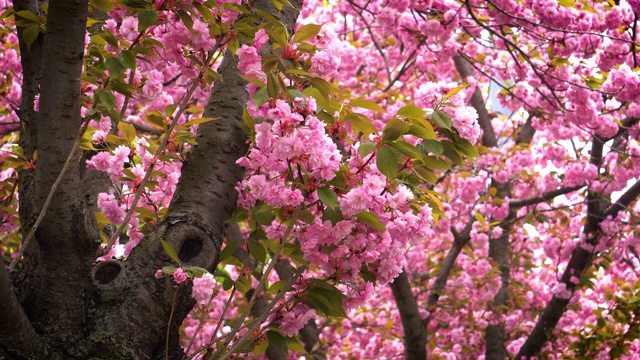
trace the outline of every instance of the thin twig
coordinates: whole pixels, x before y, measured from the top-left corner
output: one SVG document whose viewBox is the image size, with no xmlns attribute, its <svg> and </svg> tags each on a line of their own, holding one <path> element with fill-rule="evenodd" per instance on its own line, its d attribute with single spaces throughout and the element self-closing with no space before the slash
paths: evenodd
<svg viewBox="0 0 640 360">
<path fill-rule="evenodd" d="M 132 203 L 125 217 L 120 225 L 110 238 L 107 245 L 101 254 L 107 254 L 114 245 L 116 240 L 124 228 L 128 223 L 145 188 L 145 186 L 150 179 L 156 164 L 158 160 L 164 151 L 166 146 L 168 143 L 171 133 L 177 124 L 180 117 L 186 109 L 188 102 L 198 86 L 204 74 L 204 70 L 202 70 L 193 83 L 190 89 L 184 96 L 183 101 L 166 132 L 166 133 L 154 156 L 153 160 L 149 166 L 142 181 L 139 186 Z M 210 54 L 205 62 L 202 69 L 207 68 L 212 57 Z"/>
<path fill-rule="evenodd" d="M 189 342 L 189 343 L 184 352 L 187 355 L 194 342 L 197 335 L 200 331 L 204 323 L 204 320 L 207 318 L 208 312 L 209 307 L 214 297 L 218 294 L 214 291 L 211 296 L 206 305 L 203 309 L 205 313 L 199 320 L 199 323 L 196 329 Z M 224 316 L 224 311 L 222 317 L 221 315 L 221 320 Z M 233 291 L 230 297 L 231 298 L 233 294 Z M 218 324 L 218 325 L 222 322 L 220 321 Z M 213 333 L 217 333 L 217 331 Z M 234 290 L 235 292 L 235 287 Z M 226 312 L 226 307 L 225 310 Z"/>
<path fill-rule="evenodd" d="M 62 180 L 63 177 L 70 165 L 75 154 L 79 149 L 80 142 L 88 126 L 89 122 L 87 117 L 81 127 L 78 135 L 66 160 L 56 180 L 52 186 L 46 199 L 41 211 L 23 243 L 15 258 L 12 261 L 9 267 L 9 271 L 13 271 L 31 240 L 35 235 L 36 230 L 45 217 L 48 208 L 52 200 L 54 194 Z"/>
<path fill-rule="evenodd" d="M 165 347 L 165 360 L 169 360 L 169 345 L 170 329 L 175 309 L 177 295 L 180 287 L 179 283 L 178 286 L 175 290 L 173 298 L 171 310 L 170 315 L 167 326 L 166 340 Z"/>
<path fill-rule="evenodd" d="M 274 252 L 270 264 L 263 274 L 250 300 L 241 316 L 237 319 L 237 323 L 232 332 L 236 334 L 249 313 L 251 308 L 255 303 L 267 280 L 269 273 L 272 271 L 279 259 L 280 254 L 294 226 L 300 211 L 297 209 L 291 217 L 290 222 L 285 231 L 278 247 Z M 227 338 L 224 344 L 218 349 L 214 355 L 214 358 L 226 359 L 226 357 L 220 357 L 223 355 L 223 351 L 227 348 L 233 338 Z M 232 354 L 231 350 L 227 355 Z"/>
</svg>

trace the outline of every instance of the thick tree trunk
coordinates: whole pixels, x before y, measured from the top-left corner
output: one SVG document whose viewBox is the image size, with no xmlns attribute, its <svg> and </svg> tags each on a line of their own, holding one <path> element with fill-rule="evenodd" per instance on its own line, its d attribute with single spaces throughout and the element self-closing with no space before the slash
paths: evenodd
<svg viewBox="0 0 640 360">
<path fill-rule="evenodd" d="M 95 254 L 101 240 L 93 214 L 95 199 L 91 197 L 104 185 L 99 173 L 86 171 L 79 152 L 68 158 L 83 121 L 80 115 L 80 91 L 88 0 L 50 0 L 48 9 L 46 33 L 38 38 L 29 51 L 21 41 L 25 82 L 19 115 L 23 124 L 21 131 L 21 145 L 28 157 L 38 150 L 37 171 L 20 172 L 20 206 L 23 225 L 30 225 L 44 208 L 51 189 L 66 161 L 70 163 L 36 233 L 35 241 L 25 250 L 23 264 L 13 274 L 13 285 L 5 268 L 0 270 L 0 352 L 17 359 L 180 359 L 183 353 L 179 343 L 178 328 L 194 304 L 189 286 L 178 286 L 169 279 L 158 280 L 154 276 L 157 269 L 173 264 L 161 246 L 161 239 L 171 242 L 183 264 L 215 270 L 222 242 L 225 221 L 234 209 L 237 196 L 234 187 L 244 173 L 234 162 L 247 151 L 246 135 L 240 128 L 243 107 L 248 99 L 244 82 L 237 69 L 237 58 L 227 52 L 219 71 L 222 79 L 216 82 L 203 115 L 220 119 L 201 125 L 197 137 L 198 145 L 193 147 L 182 169 L 182 176 L 166 219 L 134 249 L 126 261 L 111 260 L 94 265 Z M 292 32 L 299 11 L 288 7 L 278 12 L 270 0 L 258 0 L 252 5 L 275 16 Z M 38 11 L 39 1 L 16 1 L 16 10 Z M 33 111 L 33 100 L 40 94 L 40 113 Z M 299 10 L 303 1 L 290 1 Z"/>
</svg>

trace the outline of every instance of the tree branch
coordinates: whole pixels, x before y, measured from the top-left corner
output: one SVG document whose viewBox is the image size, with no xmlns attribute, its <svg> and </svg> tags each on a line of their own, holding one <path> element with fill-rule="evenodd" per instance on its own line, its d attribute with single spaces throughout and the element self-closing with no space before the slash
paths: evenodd
<svg viewBox="0 0 640 360">
<path fill-rule="evenodd" d="M 551 200 L 558 196 L 567 194 L 581 189 L 587 185 L 577 185 L 577 186 L 561 188 L 544 193 L 540 196 L 526 199 L 515 199 L 510 201 L 509 206 L 512 209 L 530 205 L 532 205 Z"/>
<path fill-rule="evenodd" d="M 29 48 L 23 38 L 24 27 L 17 27 L 21 57 L 22 73 L 22 88 L 20 109 L 16 111 L 21 123 L 19 144 L 28 159 L 33 159 L 33 154 L 37 147 L 37 126 L 39 113 L 35 111 L 35 99 L 39 92 L 43 54 L 43 48 L 44 38 L 43 34 L 39 34 Z M 33 200 L 35 188 L 35 169 L 23 169 L 18 172 L 18 180 L 20 191 L 19 205 L 20 218 L 24 228 L 28 229 L 33 223 L 38 212 L 34 211 Z M 37 0 L 14 1 L 14 9 L 16 13 L 23 10 L 27 10 L 39 16 L 41 12 Z M 16 20 L 21 18 L 16 14 Z"/>
<path fill-rule="evenodd" d="M 238 243 L 234 251 L 233 255 L 248 268 L 253 272 L 256 268 L 256 261 L 250 257 L 246 248 L 246 241 L 242 235 L 240 230 L 237 224 L 231 224 L 228 229 L 226 238 L 227 242 L 234 241 Z M 251 309 L 251 315 L 256 319 L 260 318 L 265 312 L 267 308 L 267 301 L 263 295 L 258 295 L 258 297 Z M 286 352 L 274 344 L 269 343 L 265 353 L 268 359 L 269 360 L 286 360 L 287 356 Z M 255 289 L 251 289 L 244 295 L 248 302 L 253 296 Z"/>
<path fill-rule="evenodd" d="M 85 289 L 87 285 L 99 234 L 93 214 L 86 211 L 85 204 L 80 195 L 79 151 L 68 160 L 71 165 L 59 180 L 59 187 L 54 191 L 48 209 L 37 230 L 35 238 L 40 248 L 37 264 L 26 273 L 25 307 L 36 330 L 58 343 L 75 343 L 84 336 L 78 330 L 85 319 Z M 37 158 L 32 212 L 26 214 L 26 222 L 33 220 L 32 215 L 43 211 L 49 195 L 69 156 L 83 121 L 80 113 L 81 103 L 81 84 L 88 0 L 53 0 L 49 2 L 46 29 L 42 53 L 42 62 L 47 64 L 47 71 L 41 73 L 39 106 L 40 112 L 37 118 Z M 30 98 L 23 106 L 32 106 Z M 31 64 L 34 72 L 38 65 Z M 61 292 L 62 287 L 68 291 Z M 30 127 L 28 133 L 33 134 Z"/>
<path fill-rule="evenodd" d="M 23 359 L 46 358 L 47 356 L 40 338 L 32 326 L 17 299 L 14 293 L 8 271 L 3 265 L 0 265 L 0 349 L 10 355 L 18 359 Z"/>
<path fill-rule="evenodd" d="M 305 350 L 314 358 L 321 359 L 326 359 L 326 355 L 325 350 L 322 345 L 319 338 L 320 332 L 317 326 L 315 319 L 311 318 L 300 330 L 298 334 L 304 345 Z M 288 282 L 296 276 L 296 273 L 287 260 L 280 260 L 275 267 L 277 273 L 280 279 Z"/>
<path fill-rule="evenodd" d="M 429 312 L 428 316 L 424 321 L 425 328 L 432 319 L 433 313 L 435 310 L 435 306 L 445 286 L 457 258 L 466 244 L 470 241 L 470 233 L 474 220 L 470 220 L 463 231 L 460 234 L 451 229 L 454 236 L 454 241 L 445 258 L 436 277 L 436 279 L 430 291 L 427 301 L 426 308 Z"/>
<path fill-rule="evenodd" d="M 478 122 L 483 131 L 482 140 L 482 145 L 488 147 L 497 147 L 497 139 L 491 122 L 491 118 L 485 106 L 485 103 L 480 89 L 476 86 L 470 100 L 471 104 L 478 114 Z M 456 69 L 462 79 L 473 76 L 473 69 L 467 59 L 460 55 L 456 55 L 453 59 Z"/>
<path fill-rule="evenodd" d="M 591 191 L 587 196 L 587 216 L 583 231 L 585 240 L 574 249 L 568 264 L 559 282 L 565 285 L 567 290 L 573 293 L 579 284 L 571 279 L 580 277 L 591 265 L 594 254 L 593 248 L 597 245 L 599 236 L 600 222 L 608 216 L 616 217 L 618 212 L 624 210 L 636 200 L 640 194 L 640 180 L 630 188 L 613 204 L 609 205 L 607 210 L 607 203 Z M 561 298 L 554 295 L 543 311 L 516 357 L 518 359 L 529 359 L 536 355 L 548 340 L 548 336 L 555 327 L 564 313 L 569 302 L 570 298 Z M 595 135 L 592 142 L 591 163 L 599 168 L 601 166 L 604 141 Z"/>
<path fill-rule="evenodd" d="M 410 360 L 425 360 L 427 357 L 426 347 L 427 343 L 426 328 L 419 312 L 415 297 L 411 289 L 411 285 L 405 270 L 393 280 L 390 284 L 401 318 L 404 331 L 405 359 Z"/>
</svg>

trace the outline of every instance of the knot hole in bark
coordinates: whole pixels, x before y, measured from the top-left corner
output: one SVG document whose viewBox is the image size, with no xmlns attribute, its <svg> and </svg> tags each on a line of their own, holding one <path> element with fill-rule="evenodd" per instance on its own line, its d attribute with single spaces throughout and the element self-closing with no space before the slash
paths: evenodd
<svg viewBox="0 0 640 360">
<path fill-rule="evenodd" d="M 105 285 L 110 283 L 117 279 L 121 275 L 123 268 L 122 264 L 119 261 L 113 260 L 103 262 L 99 263 L 95 266 L 93 273 L 93 277 L 96 283 L 100 285 Z"/>
<path fill-rule="evenodd" d="M 164 220 L 167 225 L 160 237 L 172 245 L 182 265 L 195 266 L 213 270 L 217 264 L 217 259 L 219 255 L 222 239 L 217 236 L 203 224 L 203 220 L 192 214 L 187 214 L 183 215 L 175 215 Z M 165 253 L 158 241 L 154 246 L 157 246 L 157 250 L 162 257 L 162 261 L 166 264 L 171 263 L 169 258 Z"/>
<path fill-rule="evenodd" d="M 178 253 L 178 257 L 181 262 L 188 262 L 193 259 L 198 255 L 199 255 L 203 248 L 203 240 L 199 237 L 190 237 L 185 239 L 180 248 Z"/>
</svg>

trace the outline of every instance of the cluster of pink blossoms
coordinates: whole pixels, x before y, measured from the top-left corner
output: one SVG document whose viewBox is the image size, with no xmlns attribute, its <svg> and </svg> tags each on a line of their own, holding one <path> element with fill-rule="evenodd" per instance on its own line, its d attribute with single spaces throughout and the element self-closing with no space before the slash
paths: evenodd
<svg viewBox="0 0 640 360">
<path fill-rule="evenodd" d="M 406 255 L 411 244 L 431 234 L 431 209 L 427 206 L 412 207 L 413 193 L 402 184 L 391 190 L 385 176 L 380 173 L 372 162 L 364 166 L 366 159 L 361 158 L 356 151 L 358 145 L 352 146 L 352 154 L 346 157 L 341 154 L 336 143 L 327 132 L 327 125 L 315 116 L 316 102 L 314 98 L 282 98 L 270 100 L 258 106 L 251 100 L 247 106 L 248 114 L 255 119 L 255 133 L 249 153 L 237 162 L 247 170 L 245 178 L 238 186 L 240 206 L 249 209 L 264 204 L 293 213 L 296 209 L 310 212 L 314 216 L 306 222 L 297 219 L 290 236 L 300 245 L 304 259 L 309 262 L 315 276 L 335 279 L 347 297 L 345 307 L 352 308 L 362 305 L 372 294 L 374 289 L 371 283 L 363 280 L 363 268 L 371 275 L 377 286 L 385 285 L 400 273 L 406 263 Z M 239 68 L 245 76 L 264 79 L 259 51 L 252 46 L 243 45 L 238 51 Z M 297 308 L 286 311 L 274 318 L 283 334 L 293 334 L 312 316 L 313 310 Z M 277 219 L 271 224 L 264 227 L 268 238 L 283 238 L 286 228 Z M 313 71 L 327 72 L 329 67 L 338 66 L 324 54 L 312 56 L 312 61 L 329 62 Z M 336 193 L 336 204 L 321 203 L 319 191 Z M 337 176 L 343 177 L 349 188 L 339 188 L 329 184 Z M 324 218 L 328 210 L 340 212 L 341 219 L 332 221 Z M 252 97 L 259 89 L 251 82 L 247 87 Z M 363 214 L 370 219 L 374 217 L 383 229 L 362 218 Z"/>
<path fill-rule="evenodd" d="M 456 83 L 440 81 L 436 83 L 432 82 L 428 82 L 421 85 L 415 92 L 415 104 L 423 108 L 434 109 L 437 105 L 446 100 L 446 105 L 437 110 L 443 110 L 451 116 L 453 126 L 458 132 L 462 138 L 474 144 L 481 134 L 481 130 L 477 121 L 478 115 L 476 110 L 471 106 L 467 106 L 465 99 L 465 92 L 460 91 L 445 99 L 448 93 L 460 85 Z M 426 115 L 431 117 L 431 112 Z"/>
<path fill-rule="evenodd" d="M 134 196 L 155 156 L 148 151 L 148 142 L 143 138 L 138 138 L 135 145 L 131 148 L 123 145 L 118 146 L 112 151 L 103 151 L 99 152 L 87 161 L 87 168 L 107 173 L 119 190 L 117 194 L 98 193 L 97 205 L 108 221 L 116 225 L 120 225 L 129 209 L 133 204 Z M 156 163 L 155 168 L 162 175 L 153 177 L 154 185 L 142 190 L 144 194 L 136 207 L 146 208 L 156 216 L 155 221 L 160 218 L 159 209 L 168 206 L 176 187 L 180 174 L 181 163 L 173 161 L 162 161 Z M 140 241 L 144 235 L 140 230 L 141 222 L 137 217 L 140 213 L 136 210 L 129 221 L 126 233 L 130 240 L 120 248 L 120 245 L 113 249 L 104 259 L 117 255 L 127 256 L 130 252 Z M 130 178 L 124 172 L 125 168 L 135 178 Z"/>
</svg>

